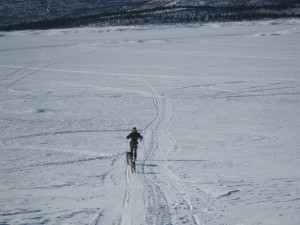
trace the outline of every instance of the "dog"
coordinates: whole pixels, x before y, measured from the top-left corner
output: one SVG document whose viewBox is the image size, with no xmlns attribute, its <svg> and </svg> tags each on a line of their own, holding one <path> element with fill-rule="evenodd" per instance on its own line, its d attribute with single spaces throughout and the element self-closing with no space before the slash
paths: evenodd
<svg viewBox="0 0 300 225">
<path fill-rule="evenodd" d="M 126 159 L 127 165 L 130 165 L 131 167 L 131 169 L 132 173 L 136 172 L 136 164 L 134 160 L 133 161 L 133 156 L 131 152 L 126 152 Z"/>
<path fill-rule="evenodd" d="M 130 152 L 126 152 L 126 161 L 128 165 L 131 165 L 132 159 L 132 153 Z"/>
</svg>

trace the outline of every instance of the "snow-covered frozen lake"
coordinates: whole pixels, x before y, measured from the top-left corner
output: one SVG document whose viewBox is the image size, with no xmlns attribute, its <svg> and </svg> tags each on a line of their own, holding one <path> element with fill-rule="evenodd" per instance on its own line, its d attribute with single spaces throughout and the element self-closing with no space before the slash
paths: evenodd
<svg viewBox="0 0 300 225">
<path fill-rule="evenodd" d="M 160 225 L 201 224 L 210 225 L 233 224 L 258 225 L 298 225 L 300 220 L 300 54 L 300 19 L 257 22 L 248 22 L 181 26 L 88 28 L 38 31 L 0 32 L 0 225 L 21 224 Z M 135 125 L 144 137 L 138 148 L 137 173 L 132 174 L 128 166 L 124 163 L 128 142 L 125 138 Z"/>
</svg>

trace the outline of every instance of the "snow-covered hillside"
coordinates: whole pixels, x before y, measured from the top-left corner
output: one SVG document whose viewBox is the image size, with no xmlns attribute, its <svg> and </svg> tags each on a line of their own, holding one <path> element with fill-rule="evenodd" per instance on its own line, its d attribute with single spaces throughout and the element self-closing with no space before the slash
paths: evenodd
<svg viewBox="0 0 300 225">
<path fill-rule="evenodd" d="M 224 1 L 206 0 L 87 0 L 83 1 L 79 0 L 43 0 L 2 0 L 0 6 L 0 30 L 4 31 L 34 29 L 69 28 L 84 26 L 92 26 L 133 25 L 158 24 L 190 23 L 199 22 L 215 22 L 253 20 L 287 18 L 300 18 L 300 7 L 299 0 L 228 0 Z"/>
<path fill-rule="evenodd" d="M 0 32 L 0 181 L 0 224 L 102 224 L 126 225 L 193 224 L 218 225 L 222 224 L 271 225 L 297 225 L 300 220 L 300 143 L 299 139 L 300 129 L 300 59 L 300 20 L 274 20 L 262 22 L 249 22 L 182 26 L 112 27 L 97 29 L 86 28 L 58 30 L 7 32 Z M 137 173 L 132 173 L 124 161 L 129 142 L 125 139 L 134 125 L 144 137 L 138 148 Z"/>
</svg>

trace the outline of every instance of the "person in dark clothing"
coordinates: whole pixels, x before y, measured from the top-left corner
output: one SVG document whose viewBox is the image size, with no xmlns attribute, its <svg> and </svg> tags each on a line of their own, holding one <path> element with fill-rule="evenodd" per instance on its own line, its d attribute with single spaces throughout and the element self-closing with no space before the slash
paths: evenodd
<svg viewBox="0 0 300 225">
<path fill-rule="evenodd" d="M 143 136 L 139 133 L 137 131 L 136 127 L 133 127 L 132 132 L 125 138 L 127 139 L 131 139 L 130 144 L 131 155 L 132 155 L 134 161 L 136 160 L 137 156 L 138 140 L 138 139 L 143 140 Z"/>
</svg>

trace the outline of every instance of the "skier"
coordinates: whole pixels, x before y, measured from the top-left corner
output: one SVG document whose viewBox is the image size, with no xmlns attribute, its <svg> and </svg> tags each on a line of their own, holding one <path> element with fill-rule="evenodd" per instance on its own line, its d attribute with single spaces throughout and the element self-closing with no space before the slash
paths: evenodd
<svg viewBox="0 0 300 225">
<path fill-rule="evenodd" d="M 138 140 L 138 139 L 143 140 L 143 136 L 140 135 L 140 133 L 138 133 L 136 127 L 133 127 L 132 132 L 125 138 L 127 139 L 131 139 L 130 144 L 131 155 L 132 155 L 134 161 L 136 160 L 137 156 Z"/>
</svg>

